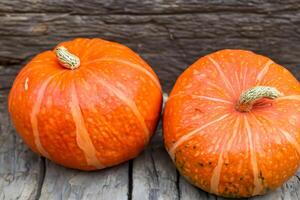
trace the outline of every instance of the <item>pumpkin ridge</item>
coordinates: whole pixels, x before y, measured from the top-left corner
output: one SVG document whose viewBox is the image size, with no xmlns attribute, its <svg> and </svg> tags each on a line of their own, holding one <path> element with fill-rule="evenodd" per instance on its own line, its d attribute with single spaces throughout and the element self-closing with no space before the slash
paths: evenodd
<svg viewBox="0 0 300 200">
<path fill-rule="evenodd" d="M 99 169 L 106 167 L 102 165 L 98 159 L 96 153 L 97 152 L 93 144 L 86 128 L 86 126 L 83 118 L 82 113 L 78 99 L 78 97 L 74 83 L 73 84 L 71 88 L 71 100 L 70 105 L 72 118 L 73 118 L 76 129 L 76 141 L 78 146 L 83 152 L 85 156 L 87 164 L 95 167 Z"/>
<path fill-rule="evenodd" d="M 122 91 L 114 86 L 103 78 L 96 77 L 98 78 L 95 78 L 96 82 L 100 83 L 101 85 L 105 87 L 111 92 L 127 106 L 130 108 L 130 109 L 134 114 L 140 123 L 143 129 L 147 136 L 146 140 L 145 138 L 145 143 L 147 143 L 149 141 L 150 137 L 150 132 L 145 122 L 145 120 L 144 118 L 138 109 L 136 103 Z M 89 70 L 91 75 L 94 76 L 95 70 Z M 102 73 L 98 73 L 103 77 L 105 77 L 108 81 L 108 78 Z M 125 89 L 126 87 L 122 85 Z"/>
<path fill-rule="evenodd" d="M 236 71 L 234 73 L 237 84 L 237 88 L 238 86 L 237 90 L 240 91 L 241 91 L 240 77 L 239 76 Z"/>
<path fill-rule="evenodd" d="M 300 101 L 300 95 L 290 95 L 286 96 L 282 96 L 275 99 L 274 101 L 287 100 L 293 100 Z"/>
<path fill-rule="evenodd" d="M 249 116 L 252 116 L 254 122 L 255 122 L 257 130 L 259 130 L 259 134 L 256 134 L 256 137 L 257 135 L 259 139 L 257 140 L 255 144 L 258 144 L 256 145 L 260 147 L 256 148 L 259 150 L 262 149 L 262 146 L 260 142 L 261 140 L 260 138 L 262 133 L 264 132 L 265 134 L 267 131 L 267 130 L 263 125 L 256 115 L 252 112 L 251 113 L 250 111 Z M 262 132 L 261 127 L 263 127 L 263 131 Z"/>
<path fill-rule="evenodd" d="M 192 98 L 196 98 L 208 100 L 216 102 L 219 102 L 229 104 L 233 104 L 232 102 L 222 99 L 219 98 L 206 96 L 200 95 L 186 94 L 188 95 L 182 94 L 175 94 L 177 95 L 173 95 L 167 99 L 167 102 L 172 99 L 179 96 L 191 96 Z"/>
<path fill-rule="evenodd" d="M 221 170 L 223 165 L 224 160 L 223 156 L 224 156 L 225 147 L 224 145 L 219 156 L 216 167 L 213 169 L 210 181 L 210 192 L 217 194 L 218 192 L 218 188 L 221 174 Z M 227 140 L 229 134 L 224 134 L 226 135 L 224 139 L 225 140 Z"/>
<path fill-rule="evenodd" d="M 222 72 L 221 67 L 216 60 L 214 60 L 211 56 L 207 56 L 207 57 L 213 64 L 217 70 L 221 77 L 227 89 L 227 90 L 232 92 L 232 94 L 235 94 L 235 92 L 232 86 L 232 85 L 225 75 L 223 71 Z"/>
<path fill-rule="evenodd" d="M 169 151 L 170 157 L 171 155 L 172 160 L 174 160 L 175 152 L 178 146 L 182 144 L 184 142 L 188 140 L 195 135 L 199 133 L 198 132 L 213 124 L 222 120 L 229 116 L 231 114 L 225 114 L 218 118 L 205 124 L 198 128 L 186 134 L 178 139 L 171 147 Z"/>
<path fill-rule="evenodd" d="M 117 48 L 123 51 L 125 51 L 130 52 L 133 57 L 133 59 L 141 65 L 143 66 L 144 65 L 148 65 L 139 55 L 126 46 L 124 45 L 119 44 L 115 42 L 111 42 L 111 41 L 107 44 L 114 47 L 115 48 Z"/>
<path fill-rule="evenodd" d="M 268 129 L 264 127 L 263 125 L 256 115 L 252 112 L 251 111 L 249 116 L 251 116 L 256 126 L 256 131 L 254 135 L 256 136 L 253 141 L 254 141 L 256 152 L 262 151 L 260 152 L 263 152 L 264 151 L 263 146 L 265 146 L 261 144 L 262 138 L 262 133 L 266 134 L 267 132 L 268 134 Z M 259 170 L 258 176 L 258 180 L 261 185 L 261 190 L 257 192 L 261 193 L 265 193 L 268 186 L 266 182 L 263 177 L 262 167 L 259 167 L 258 172 Z M 260 164 L 259 159 L 257 159 L 257 155 L 260 156 L 259 152 L 258 154 L 254 154 L 256 155 L 257 163 L 257 167 Z M 262 129 L 263 126 L 263 130 Z"/>
<path fill-rule="evenodd" d="M 242 73 L 242 69 L 240 73 L 242 74 L 239 74 L 243 77 L 239 79 L 242 80 L 242 87 L 241 85 L 242 90 L 248 89 L 246 88 L 246 84 L 247 76 L 248 68 L 246 67 L 242 68 L 244 69 L 243 72 L 245 73 Z"/>
<path fill-rule="evenodd" d="M 38 121 L 37 116 L 40 110 L 41 104 L 47 87 L 52 79 L 59 74 L 61 74 L 61 72 L 58 72 L 51 76 L 46 79 L 41 85 L 38 91 L 37 98 L 37 99 L 34 105 L 30 114 L 30 123 L 31 121 L 32 130 L 34 138 L 34 142 L 36 146 L 38 151 L 45 157 L 50 158 L 50 156 L 46 150 L 44 148 L 41 142 L 38 127 Z"/>
<path fill-rule="evenodd" d="M 159 82 L 155 76 L 150 73 L 147 69 L 143 68 L 141 65 L 133 63 L 134 62 L 125 61 L 122 59 L 115 58 L 103 57 L 105 58 L 96 59 L 92 61 L 85 63 L 84 64 L 84 65 L 88 65 L 99 61 L 101 62 L 101 61 L 118 62 L 129 66 L 141 72 L 142 72 L 148 76 L 155 84 L 160 90 L 161 92 L 161 87 Z"/>
<path fill-rule="evenodd" d="M 289 143 L 292 144 L 292 145 L 296 150 L 300 157 L 300 145 L 294 137 L 292 137 L 290 133 L 280 128 L 279 129 L 280 131 L 284 136 Z"/>
<path fill-rule="evenodd" d="M 208 81 L 205 83 L 208 87 L 212 88 L 216 89 L 214 90 L 221 92 L 219 91 L 223 91 L 223 89 L 215 83 L 212 82 L 212 81 Z M 227 99 L 231 100 L 232 98 L 230 94 L 226 93 L 223 95 L 226 96 Z"/>
<path fill-rule="evenodd" d="M 226 154 L 225 150 L 227 150 L 231 148 L 233 140 L 235 139 L 238 131 L 238 127 L 240 123 L 239 118 L 237 118 L 233 126 L 234 130 L 232 135 L 228 134 L 227 133 L 227 137 L 225 139 L 227 146 L 226 145 L 222 147 L 221 153 L 218 160 L 217 165 L 213 170 L 210 183 L 210 191 L 215 194 L 218 194 L 219 190 L 218 188 L 219 186 L 220 179 L 222 167 L 224 162 L 224 157 L 223 159 L 224 154 Z"/>
<path fill-rule="evenodd" d="M 248 120 L 246 115 L 244 115 L 244 122 L 246 131 L 249 144 L 250 157 L 250 161 L 252 166 L 253 176 L 253 180 L 254 188 L 252 194 L 252 195 L 256 195 L 260 193 L 262 190 L 262 185 L 260 181 L 259 180 L 258 165 L 256 156 L 256 152 L 253 150 L 255 149 L 254 146 L 253 134 L 250 127 Z"/>
<path fill-rule="evenodd" d="M 274 63 L 273 61 L 269 59 L 264 65 L 262 68 L 262 69 L 258 74 L 256 78 L 256 85 L 259 85 L 262 80 L 268 71 L 271 64 L 272 65 Z"/>
<path fill-rule="evenodd" d="M 265 120 L 263 121 L 257 117 L 258 116 L 253 113 L 250 113 L 256 123 L 259 130 L 260 130 L 257 135 L 259 136 L 259 139 L 255 142 L 258 144 L 260 144 L 261 138 L 266 137 L 264 136 L 269 135 L 268 132 L 268 131 L 272 129 L 277 130 L 279 130 L 278 132 L 280 132 L 280 129 L 275 126 L 275 129 L 273 127 L 272 123 L 269 119 L 264 117 L 265 116 L 261 116 L 259 117 Z M 262 189 L 261 193 L 265 193 L 267 190 L 267 189 L 272 187 L 268 179 L 263 178 L 264 176 L 263 172 L 263 168 L 260 168 L 259 173 L 259 178 L 262 182 L 263 186 L 263 191 Z M 292 143 L 295 142 L 294 138 L 292 138 L 290 139 L 294 141 L 293 142 L 288 140 L 286 137 L 287 137 L 284 133 L 279 134 L 283 136 L 284 137 L 280 137 L 280 143 L 283 143 L 282 140 L 286 139 L 295 149 L 297 151 L 298 155 L 300 155 L 298 151 L 299 150 L 300 152 L 300 149 L 297 149 L 297 144 L 295 145 Z M 263 155 L 266 154 L 266 150 L 262 149 L 264 145 L 260 146 L 255 148 L 259 151 L 263 151 L 265 153 L 262 153 Z M 260 129 L 263 128 L 263 131 Z M 265 133 L 263 136 L 262 133 Z M 270 141 L 269 144 L 270 145 L 271 145 Z M 292 137 L 289 135 L 288 135 L 288 136 Z"/>
</svg>

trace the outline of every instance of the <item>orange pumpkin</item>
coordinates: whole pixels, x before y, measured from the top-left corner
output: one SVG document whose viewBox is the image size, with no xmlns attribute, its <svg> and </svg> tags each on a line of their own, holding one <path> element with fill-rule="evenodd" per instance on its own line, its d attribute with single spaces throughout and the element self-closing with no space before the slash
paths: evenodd
<svg viewBox="0 0 300 200">
<path fill-rule="evenodd" d="M 148 142 L 155 129 L 160 114 L 162 95 L 159 80 L 149 65 L 130 49 L 120 44 L 99 39 L 74 39 L 76 40 L 61 43 L 52 51 L 43 52 L 31 60 L 19 73 L 12 87 L 9 97 L 9 112 L 17 131 L 32 150 L 53 161 L 67 167 L 85 170 L 94 170 L 112 166 L 136 157 L 143 149 Z"/>
<path fill-rule="evenodd" d="M 164 138 L 166 148 L 181 174 L 193 184 L 208 192 L 227 197 L 248 197 L 261 194 L 280 186 L 294 174 L 299 166 L 300 153 L 300 85 L 288 70 L 266 57 L 242 50 L 222 50 L 204 57 L 200 59 L 186 70 L 178 79 L 169 97 L 164 114 Z"/>
</svg>

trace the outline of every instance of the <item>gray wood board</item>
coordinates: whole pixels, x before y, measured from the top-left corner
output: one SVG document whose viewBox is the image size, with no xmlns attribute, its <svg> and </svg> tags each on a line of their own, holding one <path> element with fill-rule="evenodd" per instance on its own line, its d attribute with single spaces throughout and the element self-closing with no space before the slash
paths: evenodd
<svg viewBox="0 0 300 200">
<path fill-rule="evenodd" d="M 288 0 L 284 1 L 276 0 L 249 0 L 245 1 L 229 0 L 224 1 L 222 0 L 213 0 L 209 1 L 189 0 L 190 1 L 182 0 L 146 0 L 138 2 L 134 0 L 113 0 L 104 1 L 90 0 L 83 3 L 81 0 L 51 0 L 53 1 L 42 0 L 38 1 L 28 0 L 19 1 L 15 0 L 2 0 L 0 10 L 0 12 L 7 13 L 12 13 L 16 12 L 25 13 L 62 13 L 69 12 L 75 14 L 86 14 L 84 15 L 98 14 L 102 15 L 107 13 L 116 14 L 135 14 L 139 15 L 146 14 L 176 14 L 189 13 L 212 12 L 221 12 L 228 11 L 248 13 L 264 13 L 277 12 L 296 11 L 300 8 L 299 1 L 295 0 Z"/>
<path fill-rule="evenodd" d="M 165 92 L 169 92 L 179 74 L 199 57 L 220 49 L 229 48 L 240 48 L 252 50 L 270 57 L 293 72 L 296 77 L 300 80 L 300 71 L 297 67 L 300 63 L 300 0 L 275 1 L 271 0 L 261 1 L 257 0 L 243 1 L 232 0 L 224 1 L 220 0 L 202 1 L 169 0 L 139 1 L 130 0 L 104 1 L 91 0 L 87 1 L 57 0 L 50 1 L 42 0 L 1 0 L 0 5 L 0 199 L 147 199 L 151 200 L 158 199 L 222 199 L 195 188 L 184 180 L 176 171 L 163 146 L 160 125 L 151 143 L 140 156 L 132 161 L 107 169 L 91 173 L 68 169 L 59 166 L 32 153 L 17 135 L 9 119 L 7 111 L 7 94 L 18 71 L 36 54 L 44 50 L 51 49 L 59 42 L 77 37 L 98 37 L 122 43 L 130 47 L 137 52 L 152 66 L 159 76 Z M 299 171 L 290 181 L 276 191 L 261 197 L 256 197 L 252 199 L 300 199 Z"/>
<path fill-rule="evenodd" d="M 138 157 L 133 161 L 132 186 L 132 200 L 138 200 L 143 199 L 147 200 L 164 199 L 177 200 L 179 199 L 178 192 L 177 176 L 176 169 L 169 157 L 163 146 L 161 138 L 162 138 L 161 124 L 159 124 L 158 130 L 152 139 L 150 146 Z"/>
<path fill-rule="evenodd" d="M 66 200 L 71 200 L 75 199 L 77 200 L 86 199 L 90 200 L 103 199 L 112 199 L 123 200 L 128 199 L 128 163 L 123 164 L 97 172 L 84 172 L 76 170 L 68 169 L 57 165 L 52 162 L 47 160 L 46 165 L 46 172 L 44 181 L 42 187 L 40 199 L 45 200 L 57 199 Z"/>
<path fill-rule="evenodd" d="M 202 56 L 217 50 L 227 48 L 240 48 L 252 50 L 270 57 L 280 64 L 286 65 L 299 78 L 300 74 L 296 67 L 299 63 L 300 51 L 300 21 L 300 0 L 278 1 L 260 1 L 256 0 L 246 1 L 222 1 L 218 0 L 208 1 L 185 1 L 181 0 L 155 1 L 99 1 L 93 0 L 81 2 L 77 1 L 49 1 L 43 0 L 33 1 L 1 0 L 0 5 L 0 63 L 6 67 L 13 65 L 19 68 L 36 54 L 44 50 L 51 49 L 59 42 L 77 37 L 98 37 L 122 43 L 130 47 L 141 55 L 154 69 L 160 77 L 164 91 L 169 92 L 177 77 L 186 67 Z"/>
<path fill-rule="evenodd" d="M 0 91 L 0 199 L 35 199 L 39 192 L 40 188 L 40 181 L 43 176 L 43 173 L 41 169 L 42 163 L 43 165 L 41 158 L 26 147 L 22 141 L 17 135 L 16 131 L 13 127 L 8 115 L 7 108 L 7 91 Z"/>
</svg>

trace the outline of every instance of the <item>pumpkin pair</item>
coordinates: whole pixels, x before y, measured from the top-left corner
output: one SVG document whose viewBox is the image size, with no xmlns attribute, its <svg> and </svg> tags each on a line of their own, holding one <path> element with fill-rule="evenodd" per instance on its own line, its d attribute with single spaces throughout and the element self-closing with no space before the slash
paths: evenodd
<svg viewBox="0 0 300 200">
<path fill-rule="evenodd" d="M 223 50 L 201 58 L 184 72 L 177 81 L 166 104 L 163 121 L 165 146 L 180 173 L 192 183 L 206 191 L 219 195 L 233 197 L 246 197 L 261 194 L 280 185 L 296 172 L 299 165 L 300 141 L 300 86 L 296 79 L 285 69 L 267 58 L 248 51 L 236 50 Z M 98 39 L 74 39 L 76 40 L 60 43 L 53 51 L 46 51 L 36 56 L 21 70 L 14 83 L 9 96 L 9 111 L 17 131 L 32 150 L 53 161 L 67 167 L 85 170 L 94 170 L 112 166 L 136 157 L 148 143 L 155 130 L 161 112 L 162 92 L 158 78 L 149 65 L 130 49 L 120 44 Z"/>
</svg>

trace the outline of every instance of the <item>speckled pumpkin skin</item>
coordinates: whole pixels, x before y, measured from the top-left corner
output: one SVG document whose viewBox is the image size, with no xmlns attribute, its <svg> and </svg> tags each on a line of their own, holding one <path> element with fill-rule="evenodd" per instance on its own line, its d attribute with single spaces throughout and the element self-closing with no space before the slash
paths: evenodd
<svg viewBox="0 0 300 200">
<path fill-rule="evenodd" d="M 85 170 L 94 170 L 112 166 L 136 157 L 143 149 L 148 142 L 155 129 L 160 113 L 162 98 L 161 88 L 157 77 L 149 65 L 130 49 L 120 44 L 98 39 L 82 39 L 60 43 L 58 46 L 65 46 L 70 52 L 80 58 L 81 64 L 79 68 L 74 70 L 66 69 L 59 64 L 55 55 L 54 51 L 46 51 L 36 56 L 21 70 L 14 83 L 9 96 L 9 112 L 17 131 L 32 150 L 63 166 L 73 168 Z"/>
<path fill-rule="evenodd" d="M 287 70 L 266 57 L 242 50 L 222 50 L 204 57 L 200 59 L 186 70 L 177 81 L 166 104 L 163 122 L 165 146 L 181 174 L 193 184 L 208 192 L 227 197 L 248 197 L 263 194 L 280 186 L 294 174 L 299 166 L 300 140 L 300 87 L 298 81 Z M 250 112 L 239 112 L 234 108 L 242 92 L 257 85 L 276 87 L 284 95 L 274 100 L 262 99 L 256 103 Z"/>
</svg>

